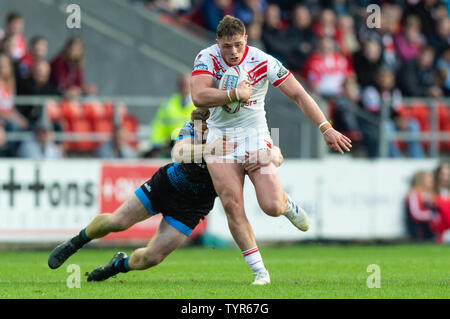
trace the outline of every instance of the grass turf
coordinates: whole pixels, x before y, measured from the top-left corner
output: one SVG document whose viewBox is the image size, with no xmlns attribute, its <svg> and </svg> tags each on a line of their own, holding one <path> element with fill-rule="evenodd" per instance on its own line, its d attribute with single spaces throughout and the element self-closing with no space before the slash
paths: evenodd
<svg viewBox="0 0 450 319">
<path fill-rule="evenodd" d="M 100 265 L 107 263 L 117 250 L 85 248 L 72 257 L 57 270 L 50 270 L 47 265 L 48 251 L 0 251 L 0 298 L 70 298 L 88 298 L 105 299 L 109 298 L 208 299 L 252 299 L 355 298 L 450 298 L 450 247 L 433 245 L 329 245 L 309 244 L 278 247 L 260 247 L 265 264 L 271 275 L 272 284 L 265 286 L 250 286 L 253 277 L 238 248 L 220 249 L 193 247 L 184 247 L 177 250 L 161 264 L 154 268 L 144 271 L 132 271 L 126 274 L 120 274 L 103 282 L 86 282 L 85 273 Z M 69 264 L 78 264 L 81 270 L 81 288 L 67 288 L 66 281 L 70 273 L 66 271 Z M 381 272 L 381 288 L 368 288 L 366 282 L 369 275 L 366 268 L 371 264 L 379 265 Z M 133 249 L 124 249 L 129 255 Z"/>
</svg>

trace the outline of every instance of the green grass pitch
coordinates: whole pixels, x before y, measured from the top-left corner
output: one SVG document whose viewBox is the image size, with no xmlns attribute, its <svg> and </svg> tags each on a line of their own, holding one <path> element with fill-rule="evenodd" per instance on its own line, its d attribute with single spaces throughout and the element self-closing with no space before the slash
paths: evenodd
<svg viewBox="0 0 450 319">
<path fill-rule="evenodd" d="M 300 244 L 289 246 L 261 246 L 260 249 L 266 266 L 270 272 L 272 283 L 266 286 L 250 286 L 253 277 L 238 248 L 219 249 L 195 247 L 183 247 L 177 250 L 158 266 L 144 271 L 136 271 L 118 275 L 103 282 L 86 282 L 85 273 L 109 261 L 117 250 L 105 249 L 82 249 L 57 270 L 50 270 L 47 265 L 48 251 L 0 251 L 0 298 L 47 298 L 88 298 L 105 299 L 109 298 L 160 299 L 239 299 L 243 298 L 248 299 L 363 298 L 450 298 L 450 247 L 434 245 L 341 245 Z M 67 265 L 78 264 L 81 270 L 81 288 L 68 288 L 66 282 L 69 275 Z M 367 272 L 367 267 L 372 264 L 377 264 L 380 268 L 380 288 L 368 288 L 366 282 L 371 273 Z M 134 249 L 122 249 L 129 254 Z"/>
</svg>

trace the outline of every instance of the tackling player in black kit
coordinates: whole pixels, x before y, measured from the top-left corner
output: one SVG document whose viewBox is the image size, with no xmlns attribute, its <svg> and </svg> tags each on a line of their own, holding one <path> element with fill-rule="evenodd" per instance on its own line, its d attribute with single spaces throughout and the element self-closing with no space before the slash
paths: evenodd
<svg viewBox="0 0 450 319">
<path fill-rule="evenodd" d="M 181 130 L 174 147 L 173 154 L 175 163 L 171 163 L 162 167 L 112 214 L 101 214 L 95 217 L 93 221 L 77 235 L 56 247 L 51 253 L 48 260 L 49 267 L 55 269 L 61 266 L 68 258 L 93 239 L 101 238 L 112 232 L 124 231 L 133 225 L 158 213 L 162 213 L 163 217 L 156 233 L 146 247 L 136 249 L 129 257 L 124 252 L 118 252 L 108 263 L 93 270 L 88 277 L 88 281 L 100 281 L 105 280 L 121 272 L 127 272 L 131 270 L 143 270 L 155 266 L 160 263 L 189 237 L 193 230 L 212 209 L 217 195 L 205 163 L 202 158 L 203 155 L 221 153 L 225 155 L 233 152 L 236 145 L 226 140 L 217 140 L 210 144 L 205 144 L 206 138 L 206 120 L 209 115 L 209 110 L 195 109 L 191 116 L 192 122 L 187 122 Z M 283 160 L 281 153 L 278 148 L 274 148 L 266 158 L 270 159 L 267 163 L 251 161 L 243 165 L 250 171 L 273 161 L 278 167 Z M 197 124 L 201 120 L 201 130 L 197 130 Z"/>
</svg>

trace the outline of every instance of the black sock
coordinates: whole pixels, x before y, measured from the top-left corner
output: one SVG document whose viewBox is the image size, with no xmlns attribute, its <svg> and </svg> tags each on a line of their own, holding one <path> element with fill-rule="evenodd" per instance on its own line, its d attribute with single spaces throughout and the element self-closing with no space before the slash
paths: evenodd
<svg viewBox="0 0 450 319">
<path fill-rule="evenodd" d="M 129 267 L 128 263 L 129 257 L 125 257 L 127 258 L 122 258 L 118 260 L 114 263 L 114 267 L 120 271 L 120 272 L 125 273 L 129 271 L 130 270 Z"/>
<path fill-rule="evenodd" d="M 74 236 L 71 240 L 71 241 L 76 247 L 80 248 L 87 244 L 87 243 L 91 241 L 91 239 L 85 235 L 85 229 L 82 229 L 78 235 Z"/>
</svg>

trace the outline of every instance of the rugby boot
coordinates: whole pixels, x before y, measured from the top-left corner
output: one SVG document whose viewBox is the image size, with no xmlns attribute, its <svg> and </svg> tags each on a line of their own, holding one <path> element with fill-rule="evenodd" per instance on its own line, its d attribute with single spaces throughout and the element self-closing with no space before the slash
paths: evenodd
<svg viewBox="0 0 450 319">
<path fill-rule="evenodd" d="M 103 281 L 113 276 L 117 275 L 120 271 L 120 270 L 117 266 L 117 264 L 120 260 L 129 257 L 123 252 L 118 252 L 110 261 L 109 263 L 103 266 L 101 266 L 93 270 L 88 276 L 87 281 Z"/>
</svg>

